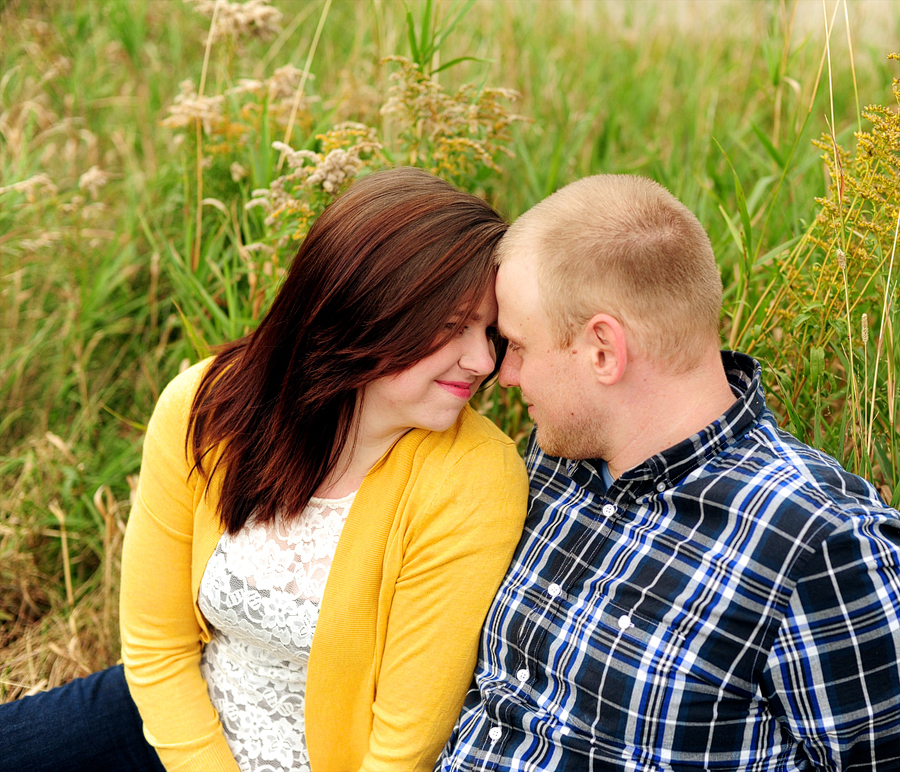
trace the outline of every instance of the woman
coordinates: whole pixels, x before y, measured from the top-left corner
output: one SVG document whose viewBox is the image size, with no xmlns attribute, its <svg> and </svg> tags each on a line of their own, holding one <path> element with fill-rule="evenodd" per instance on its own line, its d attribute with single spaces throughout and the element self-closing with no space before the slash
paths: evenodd
<svg viewBox="0 0 900 772">
<path fill-rule="evenodd" d="M 139 710 L 145 737 L 166 770 L 302 770 L 308 764 L 314 772 L 431 769 L 460 709 L 473 670 L 480 625 L 522 530 L 527 490 L 524 468 L 511 441 L 465 403 L 499 364 L 492 253 L 507 226 L 487 204 L 418 169 L 396 169 L 372 174 L 356 183 L 321 215 L 304 240 L 275 302 L 257 330 L 177 377 L 163 392 L 147 430 L 139 487 L 126 534 L 120 599 L 125 683 L 118 668 L 93 676 L 94 691 L 126 693 Z M 53 691 L 28 700 L 54 699 L 69 735 L 76 718 L 115 701 L 91 696 L 92 705 L 69 708 Z M 101 745 L 95 721 L 91 739 L 82 738 L 80 748 Z M 127 699 L 115 723 L 134 710 Z"/>
</svg>

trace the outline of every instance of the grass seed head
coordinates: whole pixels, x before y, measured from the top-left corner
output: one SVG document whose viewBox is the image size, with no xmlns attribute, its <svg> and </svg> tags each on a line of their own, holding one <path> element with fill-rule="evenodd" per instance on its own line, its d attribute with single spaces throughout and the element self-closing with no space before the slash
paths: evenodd
<svg viewBox="0 0 900 772">
<path fill-rule="evenodd" d="M 281 12 L 269 4 L 269 0 L 247 0 L 247 2 L 223 2 L 219 0 L 215 27 L 212 31 L 211 43 L 215 43 L 225 38 L 230 38 L 236 41 L 246 38 L 258 37 L 264 39 L 269 39 L 280 33 L 282 16 Z M 217 4 L 216 0 L 183 0 L 197 11 L 208 18 L 212 19 Z"/>
<path fill-rule="evenodd" d="M 842 270 L 846 269 L 847 262 L 845 252 L 841 249 L 837 249 L 836 253 L 836 257 L 839 268 Z"/>
<path fill-rule="evenodd" d="M 0 196 L 6 193 L 17 192 L 24 193 L 28 203 L 34 203 L 37 199 L 39 194 L 42 196 L 55 196 L 58 190 L 55 184 L 48 174 L 44 173 L 40 173 L 19 182 L 8 185 L 0 188 Z"/>
<path fill-rule="evenodd" d="M 223 119 L 224 95 L 204 96 L 198 96 L 192 80 L 186 79 L 180 83 L 180 94 L 175 97 L 173 105 L 167 108 L 169 116 L 161 121 L 161 125 L 170 128 L 185 128 L 191 126 L 197 120 L 201 121 L 204 131 L 208 136 L 213 130 L 214 126 L 218 125 Z"/>
<path fill-rule="evenodd" d="M 100 188 L 106 185 L 111 175 L 101 170 L 96 166 L 92 166 L 89 170 L 85 172 L 79 177 L 78 186 L 79 190 L 86 190 L 90 195 L 92 199 L 96 199 Z"/>
</svg>

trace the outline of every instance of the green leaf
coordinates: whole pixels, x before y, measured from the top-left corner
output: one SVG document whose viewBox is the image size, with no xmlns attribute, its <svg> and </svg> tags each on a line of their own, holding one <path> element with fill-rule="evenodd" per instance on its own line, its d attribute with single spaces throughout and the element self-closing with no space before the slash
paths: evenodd
<svg viewBox="0 0 900 772">
<path fill-rule="evenodd" d="M 749 267 L 749 262 L 752 255 L 752 242 L 751 221 L 747 205 L 747 201 L 737 173 L 729 157 L 717 140 L 713 139 L 732 171 L 736 200 L 743 230 L 742 237 L 745 267 Z"/>
<path fill-rule="evenodd" d="M 760 266 L 765 265 L 772 261 L 776 256 L 787 252 L 803 238 L 803 234 L 801 233 L 776 246 L 757 258 L 753 264 Z"/>
<path fill-rule="evenodd" d="M 432 30 L 432 22 L 433 0 L 426 0 L 423 6 L 419 40 L 419 52 L 422 59 L 420 64 L 424 72 L 436 49 L 434 37 Z"/>
<path fill-rule="evenodd" d="M 464 17 L 468 14 L 476 0 L 466 0 L 455 16 L 451 18 L 448 13 L 449 21 L 445 20 L 440 29 L 435 33 L 433 45 L 437 51 L 444 41 Z M 451 7 L 450 13 L 452 13 L 455 2 Z"/>
<path fill-rule="evenodd" d="M 407 27 L 407 35 L 410 46 L 411 58 L 414 62 L 421 65 L 419 50 L 419 46 L 416 37 L 415 24 L 411 12 L 407 7 L 406 19 Z"/>
<path fill-rule="evenodd" d="M 734 224 L 732 219 L 723 206 L 719 203 L 718 208 L 722 215 L 731 236 L 734 241 L 739 252 L 743 252 L 743 242 L 741 234 Z"/>
<path fill-rule="evenodd" d="M 751 127 L 754 133 L 757 137 L 769 156 L 782 171 L 785 167 L 785 161 L 781 154 L 768 137 L 759 127 L 756 123 L 751 123 Z"/>
<path fill-rule="evenodd" d="M 813 347 L 810 353 L 810 378 L 813 384 L 817 386 L 824 372 L 825 364 L 825 352 L 823 347 Z"/>
<path fill-rule="evenodd" d="M 750 218 L 745 195 L 736 171 L 732 167 L 735 190 L 735 194 L 743 229 L 743 235 L 746 255 L 748 260 L 752 254 L 752 234 L 750 222 Z"/>
<path fill-rule="evenodd" d="M 439 67 L 433 70 L 431 74 L 436 74 L 455 65 L 465 61 L 470 61 L 482 63 L 490 63 L 494 60 L 471 56 L 462 56 L 464 57 L 459 57 L 447 62 Z"/>
<path fill-rule="evenodd" d="M 791 329 L 792 331 L 797 329 L 812 317 L 811 313 L 801 312 L 792 320 L 791 325 Z"/>
<path fill-rule="evenodd" d="M 802 419 L 800 414 L 790 399 L 783 399 L 782 403 L 787 414 L 789 426 L 788 430 L 795 435 L 800 435 L 806 422 Z M 771 372 L 779 382 L 783 393 L 786 396 L 790 394 L 790 389 L 791 383 L 789 377 L 783 373 L 773 369 Z"/>
<path fill-rule="evenodd" d="M 141 432 L 146 432 L 147 424 L 138 422 L 130 419 L 109 407 L 108 405 L 104 404 L 101 408 L 121 422 Z"/>
</svg>

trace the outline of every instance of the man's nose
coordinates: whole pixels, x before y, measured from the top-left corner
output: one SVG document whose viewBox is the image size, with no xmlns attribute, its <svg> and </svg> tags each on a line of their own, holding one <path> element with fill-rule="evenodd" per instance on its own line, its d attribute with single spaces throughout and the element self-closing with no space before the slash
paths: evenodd
<svg viewBox="0 0 900 772">
<path fill-rule="evenodd" d="M 519 386 L 519 372 L 521 360 L 517 354 L 513 351 L 507 351 L 498 374 L 498 381 L 500 385 L 506 388 Z"/>
</svg>

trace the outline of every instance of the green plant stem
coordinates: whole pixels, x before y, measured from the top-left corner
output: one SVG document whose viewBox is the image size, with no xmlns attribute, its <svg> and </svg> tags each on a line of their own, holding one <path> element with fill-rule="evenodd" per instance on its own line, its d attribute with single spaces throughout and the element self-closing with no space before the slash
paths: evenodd
<svg viewBox="0 0 900 772">
<path fill-rule="evenodd" d="M 870 421 L 868 427 L 868 435 L 867 452 L 871 456 L 873 431 L 872 422 L 874 415 L 875 403 L 875 388 L 885 336 L 888 330 L 888 316 L 889 300 L 892 295 L 892 279 L 894 263 L 900 231 L 900 207 L 898 207 L 897 222 L 895 228 L 894 236 L 884 293 L 884 298 L 881 318 L 880 331 L 876 346 L 876 358 L 874 367 L 873 382 L 870 411 Z"/>
<path fill-rule="evenodd" d="M 202 240 L 203 175 L 202 160 L 202 127 L 200 118 L 195 118 L 196 155 L 197 196 L 196 213 L 195 236 L 194 245 L 191 254 L 191 271 L 196 271 L 199 265 Z M 199 87 L 198 88 L 198 100 L 202 98 L 204 93 L 212 42 L 219 10 L 222 0 L 216 0 L 207 37 Z"/>
<path fill-rule="evenodd" d="M 307 80 L 309 76 L 313 58 L 317 49 L 320 37 L 331 7 L 332 0 L 326 0 L 311 44 L 309 49 L 300 82 L 294 96 L 290 115 L 283 140 L 284 144 L 289 145 L 299 106 L 303 96 Z M 285 154 L 281 153 L 277 169 L 282 170 Z"/>
</svg>

